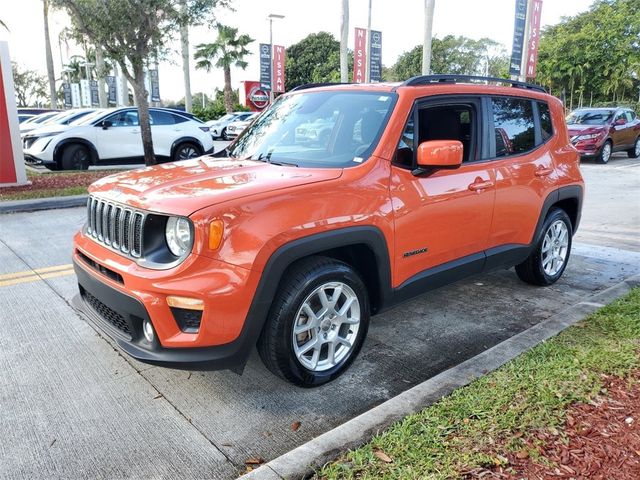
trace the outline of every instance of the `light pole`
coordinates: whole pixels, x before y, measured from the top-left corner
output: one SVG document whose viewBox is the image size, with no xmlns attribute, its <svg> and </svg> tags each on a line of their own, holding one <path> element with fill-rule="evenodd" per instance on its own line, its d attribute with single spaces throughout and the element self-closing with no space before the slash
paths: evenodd
<svg viewBox="0 0 640 480">
<path fill-rule="evenodd" d="M 370 62 L 371 48 L 371 20 L 372 4 L 372 0 L 368 0 L 368 18 L 366 38 L 367 39 L 366 48 L 366 54 L 365 77 L 365 83 L 370 83 L 370 68 L 371 60 Z"/>
<path fill-rule="evenodd" d="M 268 16 L 269 21 L 270 37 L 270 59 L 271 63 L 270 68 L 270 84 L 269 99 L 270 105 L 274 101 L 273 83 L 273 29 L 272 27 L 274 19 L 282 19 L 286 17 L 283 15 L 270 13 Z"/>
<path fill-rule="evenodd" d="M 422 75 L 429 75 L 431 70 L 431 56 L 432 40 L 433 18 L 434 14 L 435 0 L 425 0 L 424 15 L 424 33 L 422 59 Z"/>
<path fill-rule="evenodd" d="M 94 66 L 94 64 L 87 61 L 88 62 L 84 62 L 83 66 L 85 67 L 85 71 L 87 80 L 90 81 L 90 67 Z"/>
</svg>

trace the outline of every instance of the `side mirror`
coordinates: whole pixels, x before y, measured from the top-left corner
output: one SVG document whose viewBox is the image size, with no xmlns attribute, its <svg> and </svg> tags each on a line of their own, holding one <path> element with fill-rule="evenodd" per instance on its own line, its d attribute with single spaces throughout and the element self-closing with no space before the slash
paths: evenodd
<svg viewBox="0 0 640 480">
<path fill-rule="evenodd" d="M 456 140 L 435 140 L 423 142 L 418 146 L 417 159 L 418 168 L 413 171 L 414 175 L 418 175 L 434 169 L 455 169 L 461 166 L 463 155 L 463 146 L 461 142 Z"/>
<path fill-rule="evenodd" d="M 100 125 L 101 125 L 102 129 L 104 130 L 108 129 L 108 128 L 113 126 L 113 125 L 112 121 L 108 120 L 103 120 Z"/>
<path fill-rule="evenodd" d="M 614 125 L 618 126 L 627 124 L 626 123 L 626 119 L 622 118 L 617 118 L 619 119 L 615 120 Z"/>
</svg>

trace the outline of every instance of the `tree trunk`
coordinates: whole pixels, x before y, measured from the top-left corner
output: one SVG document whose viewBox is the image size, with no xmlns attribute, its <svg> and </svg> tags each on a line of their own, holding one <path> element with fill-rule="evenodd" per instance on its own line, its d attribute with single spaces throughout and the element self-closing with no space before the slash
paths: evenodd
<svg viewBox="0 0 640 480">
<path fill-rule="evenodd" d="M 104 59 L 103 54 L 102 47 L 98 45 L 95 46 L 96 60 L 96 72 L 97 76 L 98 88 L 99 104 L 100 108 L 108 108 L 108 102 L 107 95 L 105 89 L 106 88 Z"/>
<path fill-rule="evenodd" d="M 148 97 L 145 85 L 144 70 L 144 66 L 141 64 L 133 66 L 133 76 L 130 75 L 125 66 L 121 63 L 122 72 L 133 86 L 134 96 L 138 109 L 139 124 L 143 146 L 145 166 L 154 165 L 157 163 L 154 153 L 149 114 L 149 108 Z"/>
<path fill-rule="evenodd" d="M 44 35 L 45 37 L 45 49 L 50 95 L 50 104 L 51 108 L 57 108 L 57 99 L 55 83 L 55 76 L 50 39 L 49 33 L 48 16 L 49 0 L 43 0 Z"/>
<path fill-rule="evenodd" d="M 183 73 L 185 96 L 185 110 L 188 112 L 192 112 L 192 95 L 190 85 L 190 69 L 189 46 L 188 26 L 185 22 L 181 22 L 180 29 L 180 35 Z M 186 16 L 187 10 L 186 0 L 180 0 L 181 8 L 181 13 Z"/>
<path fill-rule="evenodd" d="M 341 83 L 347 83 L 349 79 L 348 64 L 348 42 L 349 20 L 349 0 L 342 0 L 341 7 L 341 25 L 340 54 L 340 65 Z"/>
<path fill-rule="evenodd" d="M 233 98 L 231 84 L 231 77 L 230 66 L 225 66 L 223 70 L 224 70 L 224 98 L 225 108 L 227 112 L 233 112 Z"/>
</svg>

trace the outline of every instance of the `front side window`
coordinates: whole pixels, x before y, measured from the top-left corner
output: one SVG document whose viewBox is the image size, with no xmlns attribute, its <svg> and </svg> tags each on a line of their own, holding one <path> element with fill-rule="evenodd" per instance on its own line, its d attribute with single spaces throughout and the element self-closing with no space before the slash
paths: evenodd
<svg viewBox="0 0 640 480">
<path fill-rule="evenodd" d="M 628 123 L 633 121 L 634 119 L 634 114 L 630 111 L 625 111 L 625 117 Z"/>
<path fill-rule="evenodd" d="M 139 126 L 138 115 L 137 111 L 124 111 L 114 115 L 108 119 L 112 122 L 112 126 L 114 127 Z"/>
<path fill-rule="evenodd" d="M 395 94 L 391 94 L 360 91 L 354 92 L 341 90 L 297 93 L 280 97 L 276 103 L 247 128 L 229 150 L 229 156 L 237 158 L 259 160 L 275 163 L 293 164 L 306 167 L 348 167 L 362 162 L 373 152 L 395 103 Z"/>
<path fill-rule="evenodd" d="M 516 98 L 493 98 L 492 103 L 494 126 L 495 130 L 496 148 L 495 156 L 500 157 L 519 154 L 527 152 L 531 150 L 535 147 L 535 127 L 532 104 L 531 100 Z"/>
</svg>

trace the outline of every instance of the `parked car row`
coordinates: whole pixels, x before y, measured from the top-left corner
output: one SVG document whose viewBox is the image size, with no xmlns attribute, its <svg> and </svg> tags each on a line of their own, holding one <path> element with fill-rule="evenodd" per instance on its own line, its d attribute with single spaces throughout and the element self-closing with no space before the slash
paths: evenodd
<svg viewBox="0 0 640 480">
<path fill-rule="evenodd" d="M 72 110 L 58 113 L 44 122 L 40 122 L 33 128 L 22 132 L 23 149 L 27 163 L 43 165 L 53 170 L 68 169 L 86 169 L 91 165 L 125 163 L 140 163 L 143 159 L 143 149 L 137 108 L 131 107 L 121 108 Z M 213 151 L 213 140 L 209 132 L 209 127 L 192 115 L 178 110 L 162 108 L 150 108 L 151 129 L 155 154 L 160 161 L 173 161 L 197 157 Z"/>
<path fill-rule="evenodd" d="M 211 136 L 215 139 L 221 138 L 225 140 L 229 140 L 237 136 L 242 130 L 238 130 L 240 126 L 237 122 L 247 122 L 247 125 L 258 114 L 255 112 L 231 112 L 216 120 L 212 120 L 205 123 L 210 127 Z"/>
</svg>

